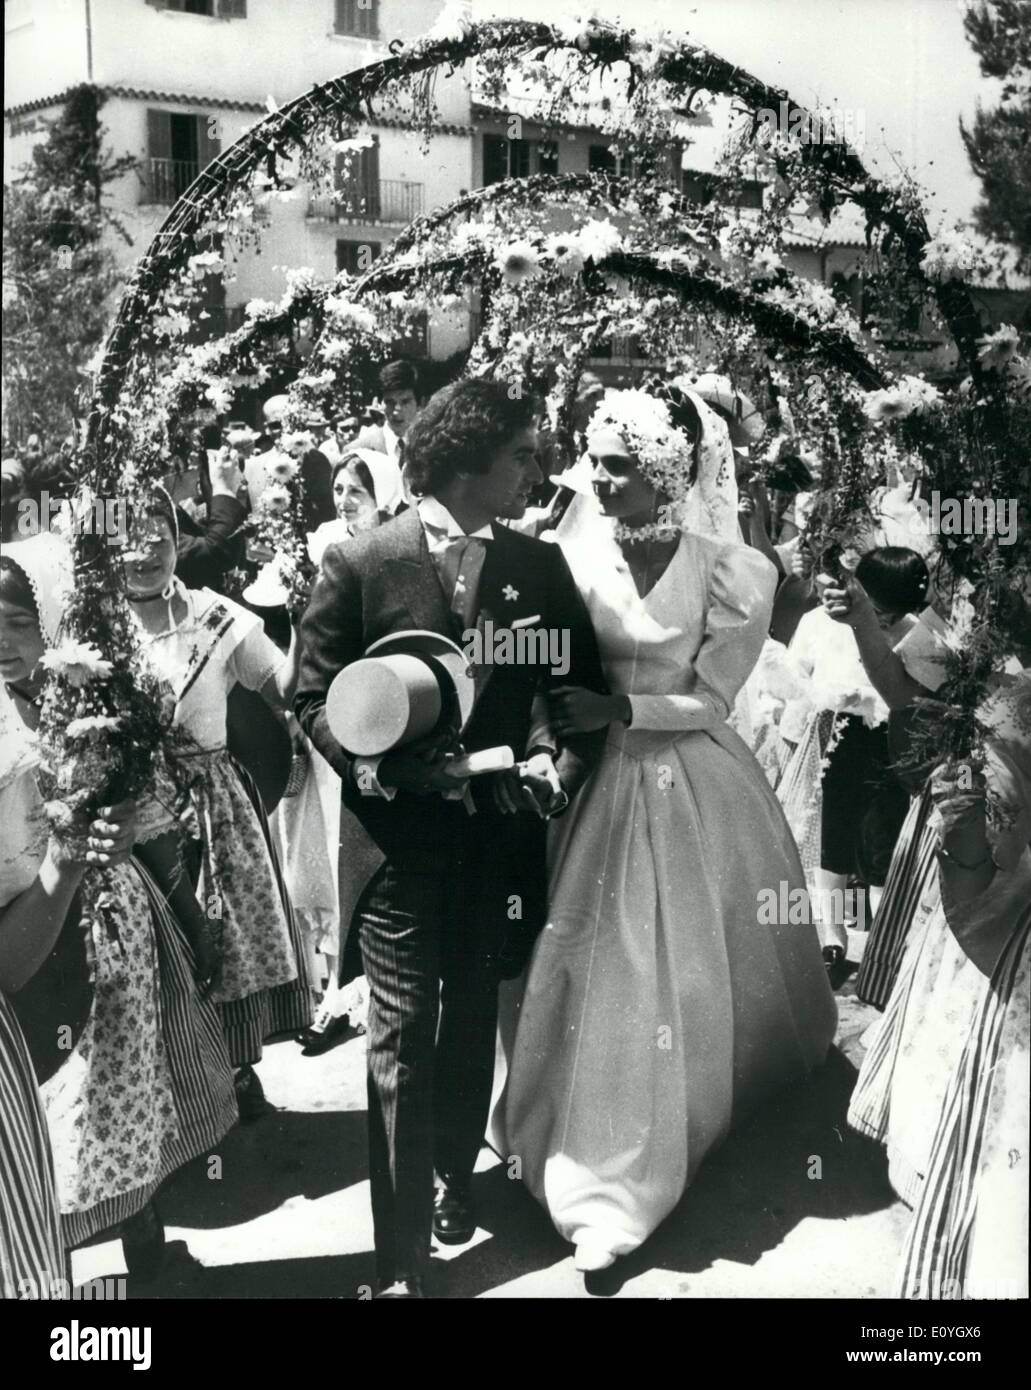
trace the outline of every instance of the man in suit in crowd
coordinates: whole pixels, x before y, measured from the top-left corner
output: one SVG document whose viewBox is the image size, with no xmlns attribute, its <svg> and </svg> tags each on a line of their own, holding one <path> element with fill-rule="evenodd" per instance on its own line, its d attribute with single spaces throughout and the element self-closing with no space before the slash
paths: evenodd
<svg viewBox="0 0 1031 1390">
<path fill-rule="evenodd" d="M 303 654 L 296 706 L 303 727 L 343 779 L 343 801 L 358 819 L 375 853 L 352 918 L 370 987 L 369 1076 L 370 1174 L 379 1282 L 387 1296 L 421 1296 L 432 1234 L 442 1243 L 464 1243 L 476 1231 L 470 1180 L 485 1130 L 492 1087 L 498 982 L 521 972 L 546 912 L 545 820 L 563 810 L 600 757 L 605 732 L 573 736 L 558 747 L 533 726 L 534 697 L 566 683 L 606 691 L 591 621 L 560 549 L 514 532 L 498 521 L 520 518 L 540 477 L 531 399 L 511 399 L 504 384 L 465 379 L 435 394 L 407 431 L 406 467 L 417 504 L 382 526 L 328 549 L 301 630 Z M 470 632 L 483 630 L 488 618 L 510 629 L 527 626 L 568 634 L 568 671 L 541 664 L 480 665 L 475 705 L 461 737 L 466 752 L 507 744 L 521 760 L 513 770 L 460 783 L 446 771 L 454 741 L 435 733 L 372 760 L 350 756 L 329 731 L 324 702 L 335 675 L 388 633 L 427 629 L 467 645 Z"/>
<path fill-rule="evenodd" d="M 404 462 L 404 443 L 407 431 L 422 404 L 423 394 L 418 368 L 412 361 L 402 359 L 390 362 L 381 369 L 378 380 L 385 413 L 385 424 L 365 426 L 360 432 L 356 441 L 357 446 L 384 453 L 401 467 Z"/>
</svg>

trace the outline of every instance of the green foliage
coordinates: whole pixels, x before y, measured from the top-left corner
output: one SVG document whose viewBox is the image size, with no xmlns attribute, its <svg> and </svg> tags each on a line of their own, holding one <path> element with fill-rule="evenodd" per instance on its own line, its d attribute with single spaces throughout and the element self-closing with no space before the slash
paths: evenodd
<svg viewBox="0 0 1031 1390">
<path fill-rule="evenodd" d="M 33 431 L 41 431 L 50 442 L 64 437 L 74 429 L 86 366 L 103 340 L 121 278 L 104 233 L 108 228 L 127 236 L 104 202 L 104 188 L 134 165 L 133 158 L 112 159 L 104 153 L 99 111 L 103 98 L 98 89 L 86 84 L 73 89 L 44 141 L 33 150 L 31 162 L 5 186 L 3 274 L 3 376 L 5 396 L 5 436 L 17 442 Z"/>
<path fill-rule="evenodd" d="M 968 39 L 978 55 L 982 75 L 1003 81 L 1000 105 L 986 110 L 979 105 L 971 128 L 960 123 L 961 133 L 973 170 L 982 182 L 983 197 L 975 211 L 976 226 L 984 235 L 1012 244 L 1018 251 L 1020 270 L 1031 273 L 1031 0 L 981 0 L 963 16 Z"/>
</svg>

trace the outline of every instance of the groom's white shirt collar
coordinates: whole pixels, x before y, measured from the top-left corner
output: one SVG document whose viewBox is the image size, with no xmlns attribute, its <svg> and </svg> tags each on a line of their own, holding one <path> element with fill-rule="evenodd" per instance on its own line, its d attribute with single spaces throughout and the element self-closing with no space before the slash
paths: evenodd
<svg viewBox="0 0 1031 1390">
<path fill-rule="evenodd" d="M 470 536 L 475 538 L 494 539 L 494 534 L 490 523 L 471 533 L 465 532 L 446 507 L 435 497 L 422 497 L 417 504 L 417 509 L 421 523 L 429 534 L 428 539 L 431 553 L 434 549 L 434 545 L 440 546 L 450 541 Z"/>
</svg>

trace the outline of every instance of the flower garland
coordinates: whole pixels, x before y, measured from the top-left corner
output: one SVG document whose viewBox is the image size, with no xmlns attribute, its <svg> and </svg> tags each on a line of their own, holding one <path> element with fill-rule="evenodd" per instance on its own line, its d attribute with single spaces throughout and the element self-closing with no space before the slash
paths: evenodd
<svg viewBox="0 0 1031 1390">
<path fill-rule="evenodd" d="M 433 34 L 412 45 L 393 43 L 390 58 L 320 86 L 270 115 L 209 167 L 170 216 L 140 266 L 102 360 L 90 437 L 131 485 L 167 466 L 168 424 L 200 408 L 228 409 L 238 389 L 277 373 L 299 406 L 368 401 L 361 344 L 386 345 L 390 330 L 408 313 L 479 293 L 483 328 L 466 367 L 548 392 L 552 422 L 568 430 L 576 383 L 591 344 L 632 333 L 666 372 L 720 370 L 759 398 L 775 389 L 793 423 L 790 438 L 821 465 L 808 543 L 849 545 L 868 526 L 871 485 L 889 447 L 923 458 L 928 486 L 950 495 L 1021 496 L 1031 374 L 1012 329 L 983 334 L 965 280 L 978 261 L 952 232 L 931 237 L 912 179 L 874 179 L 851 149 L 836 140 L 768 138 L 759 114 L 785 97 L 717 54 L 667 35 L 645 37 L 601 22 L 472 21 L 454 10 Z M 318 147 L 357 148 L 373 96 L 382 114 L 431 135 L 438 118 L 428 73 L 476 56 L 478 98 L 503 110 L 512 77 L 529 79 L 539 93 L 527 115 L 548 133 L 566 122 L 602 124 L 622 158 L 636 161 L 635 182 L 596 174 L 508 180 L 413 222 L 366 276 L 324 287 L 297 273 L 279 305 L 257 306 L 239 334 L 188 351 L 180 372 L 181 337 L 204 276 L 258 235 L 258 210 L 269 199 L 297 196 L 277 175 L 277 162 L 300 149 L 302 176 L 321 187 L 328 174 Z M 825 225 L 843 203 L 852 203 L 866 215 L 865 274 L 886 297 L 923 306 L 952 332 L 970 376 L 969 391 L 945 393 L 911 373 L 896 373 L 826 287 L 798 280 L 785 270 L 784 234 L 799 209 Z M 948 733 L 953 750 L 978 741 L 974 711 L 1013 631 L 1006 596 L 1030 567 L 1026 525 L 1016 546 L 1001 551 L 997 537 L 942 540 L 943 582 L 968 574 L 987 623 L 976 652 L 958 653 L 947 690 L 965 712 Z M 730 96 L 744 109 L 744 130 L 721 171 L 731 192 L 740 182 L 745 158 L 761 166 L 769 182 L 762 210 L 751 220 L 718 195 L 701 211 L 663 183 L 661 170 L 683 109 L 694 109 L 699 90 Z M 572 207 L 577 227 L 545 233 L 537 208 L 549 201 Z M 285 480 L 289 502 L 261 523 L 270 539 L 285 515 L 298 525 L 297 482 Z M 595 94 L 599 81 L 623 88 L 600 117 Z M 698 339 L 713 343 L 712 360 L 696 361 Z M 276 544 L 286 555 L 297 534 L 282 531 Z M 809 114 L 788 98 L 788 119 Z"/>
</svg>

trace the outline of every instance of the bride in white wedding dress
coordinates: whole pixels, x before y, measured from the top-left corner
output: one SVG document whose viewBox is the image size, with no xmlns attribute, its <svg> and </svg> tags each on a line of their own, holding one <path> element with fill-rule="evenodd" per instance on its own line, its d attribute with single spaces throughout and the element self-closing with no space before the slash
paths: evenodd
<svg viewBox="0 0 1031 1390">
<path fill-rule="evenodd" d="M 612 696 L 569 688 L 555 699 L 551 722 L 558 733 L 609 726 L 608 744 L 597 771 L 550 833 L 550 912 L 529 967 L 499 1121 L 506 1155 L 519 1157 L 525 1182 L 575 1249 L 577 1268 L 597 1271 L 639 1246 L 675 1206 L 702 1160 L 749 1104 L 822 1063 L 834 1034 L 835 1010 L 814 926 L 767 921 L 769 903 L 796 901 L 806 882 L 785 817 L 753 755 L 725 721 L 763 646 L 775 588 L 775 570 L 763 556 L 738 542 L 733 464 L 725 424 L 689 392 L 608 391 L 594 417 L 589 442 L 594 497 L 577 498 L 557 534 L 594 624 Z"/>
</svg>

